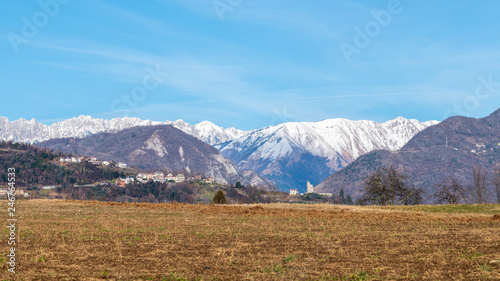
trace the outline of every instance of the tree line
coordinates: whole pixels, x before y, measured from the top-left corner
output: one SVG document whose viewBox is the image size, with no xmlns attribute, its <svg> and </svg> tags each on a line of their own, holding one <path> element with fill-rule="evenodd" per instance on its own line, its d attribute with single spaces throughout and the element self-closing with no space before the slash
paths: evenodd
<svg viewBox="0 0 500 281">
<path fill-rule="evenodd" d="M 111 167 L 99 167 L 85 161 L 81 163 L 72 163 L 68 165 L 60 165 L 53 160 L 62 157 L 70 157 L 72 154 L 65 154 L 27 144 L 7 142 L 0 142 L 0 183 L 7 183 L 7 169 L 11 167 L 15 168 L 17 184 L 21 187 L 30 187 L 38 185 L 86 184 L 104 180 L 110 180 L 124 175 L 123 172 L 119 172 Z"/>
<path fill-rule="evenodd" d="M 124 187 L 112 185 L 80 186 L 74 186 L 69 184 L 65 184 L 55 189 L 57 197 L 63 199 L 127 202 L 164 203 L 171 203 L 208 204 L 210 203 L 223 204 L 227 202 L 244 203 L 267 203 L 268 201 L 264 194 L 265 192 L 252 186 L 223 186 L 219 185 L 211 186 L 203 185 L 196 183 L 163 183 L 150 181 L 144 183 L 138 182 L 132 184 L 128 184 Z M 220 191 L 225 193 L 224 200 L 221 198 Z M 214 199 L 214 195 L 217 195 L 217 200 Z"/>
<path fill-rule="evenodd" d="M 413 186 L 408 181 L 408 176 L 391 166 L 379 169 L 368 176 L 363 185 L 363 193 L 360 199 L 356 200 L 356 204 L 363 205 L 416 205 L 424 203 L 424 189 Z M 467 186 L 461 185 L 456 178 L 447 178 L 443 180 L 435 186 L 435 192 L 430 196 L 434 203 L 439 204 L 455 204 L 464 203 L 468 200 L 478 204 L 485 203 L 489 191 L 488 186 L 491 185 L 499 203 L 500 203 L 500 168 L 495 168 L 490 179 L 488 181 L 488 173 L 485 168 L 478 166 L 472 166 L 472 176 L 473 180 L 471 184 Z"/>
</svg>

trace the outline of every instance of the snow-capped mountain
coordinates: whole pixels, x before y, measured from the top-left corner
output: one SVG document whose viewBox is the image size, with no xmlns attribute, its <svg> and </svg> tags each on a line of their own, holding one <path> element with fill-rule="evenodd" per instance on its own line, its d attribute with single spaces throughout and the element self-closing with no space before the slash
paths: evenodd
<svg viewBox="0 0 500 281">
<path fill-rule="evenodd" d="M 232 128 L 222 128 L 206 120 L 196 125 L 191 125 L 181 120 L 160 122 L 135 118 L 96 119 L 89 116 L 80 116 L 50 125 L 40 123 L 34 119 L 30 120 L 21 119 L 9 122 L 8 118 L 0 117 L 0 140 L 12 140 L 18 142 L 36 143 L 57 138 L 81 138 L 102 132 L 116 132 L 138 126 L 165 125 L 172 125 L 182 131 L 218 148 L 224 156 L 234 161 L 240 169 L 256 171 L 271 180 L 282 189 L 295 188 L 303 191 L 307 180 L 314 184 L 318 184 L 332 173 L 346 166 L 360 156 L 374 150 L 397 150 L 407 143 L 413 136 L 425 128 L 438 123 L 434 121 L 421 122 L 414 119 L 407 119 L 400 117 L 381 123 L 366 120 L 356 121 L 345 119 L 330 119 L 317 122 L 298 122 L 286 123 L 253 131 L 243 131 Z"/>
<path fill-rule="evenodd" d="M 178 120 L 173 122 L 167 121 L 163 124 L 170 124 L 188 134 L 194 136 L 203 141 L 209 144 L 214 145 L 220 143 L 226 142 L 237 138 L 242 136 L 248 133 L 247 131 L 244 131 L 233 128 L 226 128 L 220 127 L 209 121 L 204 121 L 199 123 L 195 125 L 191 125 L 181 120 Z"/>
<path fill-rule="evenodd" d="M 182 120 L 161 122 L 128 117 L 106 120 L 83 115 L 78 117 L 73 118 L 49 125 L 43 124 L 34 119 L 29 120 L 21 119 L 9 122 L 6 117 L 0 117 L 0 140 L 11 140 L 17 142 L 25 142 L 31 144 L 57 138 L 69 138 L 67 137 L 81 138 L 101 132 L 114 132 L 138 126 L 146 126 L 166 124 L 170 124 L 186 133 L 194 136 L 207 143 L 212 145 L 218 143 L 228 141 L 248 133 L 231 127 L 226 129 L 218 126 L 208 121 L 205 121 L 195 125 L 190 125 Z"/>
<path fill-rule="evenodd" d="M 113 133 L 99 133 L 83 138 L 59 138 L 37 143 L 37 146 L 58 150 L 78 155 L 88 155 L 118 162 L 122 162 L 145 171 L 161 171 L 175 173 L 181 172 L 190 175 L 196 174 L 213 177 L 218 183 L 227 184 L 234 184 L 238 181 L 245 185 L 252 184 L 261 188 L 271 190 L 276 189 L 269 181 L 252 171 L 240 171 L 232 161 L 222 156 L 216 148 L 170 125 L 158 125 L 154 126 L 138 126 Z"/>
<path fill-rule="evenodd" d="M 294 188 L 304 189 L 307 180 L 317 184 L 334 172 L 344 167 L 363 154 L 380 149 L 397 150 L 407 143 L 416 134 L 427 127 L 439 123 L 435 121 L 421 122 L 417 120 L 400 117 L 382 123 L 364 120 L 358 121 L 353 121 L 345 119 L 332 119 L 315 122 L 296 122 L 282 124 L 257 130 L 233 140 L 216 146 L 224 156 L 233 160 L 240 168 L 253 170 L 271 179 L 283 189 Z"/>
</svg>

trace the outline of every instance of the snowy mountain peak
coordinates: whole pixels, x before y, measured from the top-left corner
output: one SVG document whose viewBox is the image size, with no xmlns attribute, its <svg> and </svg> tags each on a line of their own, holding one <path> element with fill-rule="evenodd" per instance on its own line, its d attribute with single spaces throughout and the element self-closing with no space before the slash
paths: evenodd
<svg viewBox="0 0 500 281">
<path fill-rule="evenodd" d="M 254 131 L 228 142 L 216 145 L 223 155 L 230 158 L 242 168 L 251 169 L 273 179 L 286 188 L 302 188 L 296 185 L 297 173 L 311 178 L 314 184 L 319 183 L 322 179 L 313 177 L 325 177 L 347 165 L 363 154 L 379 149 L 397 150 L 407 143 L 414 135 L 427 127 L 439 123 L 435 121 L 421 122 L 417 120 L 398 117 L 383 123 L 366 120 L 354 121 L 342 118 L 330 119 L 314 122 L 291 122 L 269 127 Z"/>
<path fill-rule="evenodd" d="M 9 121 L 8 118 L 0 117 L 0 140 L 11 140 L 17 142 L 35 143 L 45 141 L 50 139 L 71 137 L 80 138 L 102 132 L 114 132 L 138 126 L 146 126 L 166 124 L 171 125 L 212 145 L 216 143 L 228 141 L 241 136 L 247 133 L 233 128 L 225 129 L 207 121 L 198 124 L 194 126 L 180 119 L 173 122 L 169 121 L 161 122 L 157 121 L 145 120 L 133 117 L 115 118 L 108 120 L 93 117 L 86 115 L 82 115 L 49 125 L 46 125 L 39 122 L 34 118 L 29 121 L 22 118 L 14 121 Z"/>
<path fill-rule="evenodd" d="M 211 127 L 215 127 L 216 125 L 213 123 L 209 121 L 203 121 L 199 123 L 194 126 L 203 127 L 207 127 L 207 126 Z"/>
</svg>

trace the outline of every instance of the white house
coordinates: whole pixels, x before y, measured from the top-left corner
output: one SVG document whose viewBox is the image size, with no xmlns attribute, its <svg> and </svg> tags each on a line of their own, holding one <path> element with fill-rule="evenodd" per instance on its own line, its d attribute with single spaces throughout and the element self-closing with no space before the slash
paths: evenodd
<svg viewBox="0 0 500 281">
<path fill-rule="evenodd" d="M 135 178 L 132 176 L 128 176 L 125 180 L 126 184 L 134 183 L 135 182 Z"/>
<path fill-rule="evenodd" d="M 291 196 L 299 195 L 298 189 L 290 189 L 289 193 L 290 193 Z"/>
<path fill-rule="evenodd" d="M 185 180 L 185 176 L 182 174 L 178 174 L 175 178 L 175 182 L 177 183 L 184 182 Z"/>
<path fill-rule="evenodd" d="M 166 178 L 168 182 L 169 181 L 175 181 L 176 179 L 176 177 L 171 174 L 168 174 Z"/>
<path fill-rule="evenodd" d="M 159 178 L 164 178 L 164 176 L 165 178 L 164 173 L 160 172 L 155 172 L 154 175 L 154 177 Z"/>
<path fill-rule="evenodd" d="M 163 178 L 156 178 L 156 177 L 152 180 L 155 182 L 165 183 L 166 182 L 166 178 L 162 177 Z"/>
<path fill-rule="evenodd" d="M 71 158 L 67 157 L 61 157 L 60 160 L 61 163 L 70 163 L 72 161 Z"/>
<path fill-rule="evenodd" d="M 103 165 L 107 167 L 109 167 L 111 163 L 108 161 L 103 161 L 102 164 Z"/>
<path fill-rule="evenodd" d="M 84 157 L 71 157 L 71 162 L 76 163 L 80 163 L 82 162 L 82 158 Z"/>
<path fill-rule="evenodd" d="M 127 164 L 125 163 L 120 162 L 116 165 L 120 168 L 125 169 L 127 168 Z"/>
<path fill-rule="evenodd" d="M 15 195 L 22 196 L 26 198 L 30 196 L 30 195 L 29 191 L 25 190 L 15 190 Z"/>
</svg>

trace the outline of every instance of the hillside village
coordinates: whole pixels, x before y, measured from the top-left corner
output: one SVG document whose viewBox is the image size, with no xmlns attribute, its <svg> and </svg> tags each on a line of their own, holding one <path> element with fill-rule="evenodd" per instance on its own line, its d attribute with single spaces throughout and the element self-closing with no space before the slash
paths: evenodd
<svg viewBox="0 0 500 281">
<path fill-rule="evenodd" d="M 181 173 L 174 175 L 172 173 L 166 174 L 162 172 L 152 172 L 148 173 L 140 172 L 135 176 L 131 175 L 124 177 L 120 177 L 112 181 L 117 186 L 125 187 L 128 184 L 133 184 L 137 182 L 146 183 L 150 181 L 162 183 L 172 183 L 195 182 L 200 182 L 210 184 L 215 184 L 216 182 L 214 177 L 203 177 L 200 175 L 196 175 L 191 177 L 187 177 Z M 59 162 L 62 163 L 78 163 L 87 162 L 97 166 L 103 166 L 108 167 L 112 166 L 123 169 L 127 169 L 127 164 L 120 162 L 116 163 L 112 161 L 103 161 L 95 157 L 74 156 L 72 157 L 60 157 Z M 102 181 L 104 182 L 96 183 L 96 185 L 108 185 L 111 183 Z"/>
<path fill-rule="evenodd" d="M 78 169 L 93 167 L 101 169 L 113 169 L 117 177 L 105 179 L 101 179 L 97 181 L 89 183 L 74 183 L 74 187 L 109 187 L 114 186 L 124 188 L 130 185 L 139 184 L 154 183 L 167 184 L 171 183 L 175 184 L 182 183 L 199 183 L 211 186 L 218 184 L 213 176 L 205 177 L 201 175 L 188 176 L 182 173 L 173 174 L 171 173 L 166 174 L 158 171 L 154 172 L 141 172 L 133 168 L 128 167 L 126 163 L 103 160 L 96 157 L 74 156 L 70 155 L 50 158 L 49 162 L 59 167 L 73 170 Z M 14 194 L 19 198 L 32 198 L 32 190 L 48 191 L 55 190 L 63 186 L 57 183 L 50 185 L 30 184 L 24 187 L 18 186 Z M 0 198 L 7 198 L 9 195 L 7 189 L 0 188 Z"/>
<path fill-rule="evenodd" d="M 116 185 L 124 187 L 128 184 L 132 184 L 135 182 L 147 183 L 149 181 L 157 182 L 162 183 L 172 183 L 195 182 L 201 182 L 211 184 L 216 183 L 214 177 L 209 177 L 205 178 L 200 175 L 196 175 L 193 177 L 186 178 L 185 174 L 180 174 L 174 175 L 170 173 L 166 175 L 161 172 L 155 172 L 153 173 L 139 173 L 135 178 L 134 176 L 122 177 L 116 180 Z"/>
</svg>

